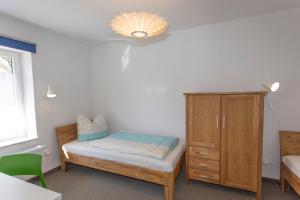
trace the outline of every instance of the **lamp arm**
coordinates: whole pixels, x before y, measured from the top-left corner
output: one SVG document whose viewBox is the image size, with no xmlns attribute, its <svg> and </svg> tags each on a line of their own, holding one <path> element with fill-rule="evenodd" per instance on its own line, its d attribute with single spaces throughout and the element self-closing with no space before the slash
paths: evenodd
<svg viewBox="0 0 300 200">
<path fill-rule="evenodd" d="M 279 119 L 273 109 L 272 105 L 270 103 L 269 97 L 267 94 L 266 98 L 267 102 L 266 100 L 269 109 L 274 117 L 278 125 L 280 130 L 283 130 L 282 127 L 281 123 Z"/>
</svg>

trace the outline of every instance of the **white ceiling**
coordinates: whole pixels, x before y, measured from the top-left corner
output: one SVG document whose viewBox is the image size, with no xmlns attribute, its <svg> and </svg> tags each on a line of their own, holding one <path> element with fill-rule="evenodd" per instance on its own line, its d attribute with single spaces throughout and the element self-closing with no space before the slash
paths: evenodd
<svg viewBox="0 0 300 200">
<path fill-rule="evenodd" d="M 247 17 L 264 14 L 272 12 L 300 7 L 300 0 L 0 0 L 0 11 L 32 23 L 64 34 L 70 37 L 83 41 L 88 44 L 96 44 L 101 42 L 112 36 L 113 34 L 109 27 L 109 21 L 111 17 L 123 11 L 132 10 L 143 10 L 153 12 L 159 14 L 167 19 L 170 25 L 170 31 L 175 30 L 179 30 L 209 24 L 217 23 L 239 18 Z"/>
</svg>

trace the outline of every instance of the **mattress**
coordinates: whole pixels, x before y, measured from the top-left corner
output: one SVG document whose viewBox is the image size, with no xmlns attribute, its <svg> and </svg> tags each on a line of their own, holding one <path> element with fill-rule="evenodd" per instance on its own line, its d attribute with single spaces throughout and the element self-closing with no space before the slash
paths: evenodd
<svg viewBox="0 0 300 200">
<path fill-rule="evenodd" d="M 298 177 L 300 178 L 300 156 L 288 155 L 290 156 L 284 156 L 282 159 L 283 163 Z"/>
<path fill-rule="evenodd" d="M 146 157 L 117 152 L 112 150 L 105 150 L 91 145 L 89 141 L 80 141 L 80 142 L 76 140 L 68 143 L 64 144 L 62 148 L 66 152 L 72 153 L 84 156 L 92 157 L 104 160 L 114 161 L 120 163 L 129 164 L 154 170 L 165 172 L 172 172 L 185 150 L 185 146 L 184 142 L 180 140 L 174 150 L 173 150 L 162 160 Z"/>
</svg>

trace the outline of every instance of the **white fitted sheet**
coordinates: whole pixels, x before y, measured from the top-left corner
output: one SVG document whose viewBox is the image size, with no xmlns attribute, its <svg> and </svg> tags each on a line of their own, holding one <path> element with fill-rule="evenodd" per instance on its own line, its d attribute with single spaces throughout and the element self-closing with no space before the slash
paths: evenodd
<svg viewBox="0 0 300 200">
<path fill-rule="evenodd" d="M 282 159 L 283 163 L 298 177 L 300 178 L 300 156 L 290 155 L 286 156 L 285 155 Z"/>
<path fill-rule="evenodd" d="M 106 150 L 90 145 L 90 141 L 76 141 L 78 140 L 67 143 L 62 147 L 64 151 L 85 156 L 97 158 L 104 160 L 115 161 L 121 163 L 129 164 L 142 167 L 165 172 L 172 172 L 184 152 L 185 148 L 184 142 L 180 139 L 174 150 L 167 155 L 164 160 L 160 160 L 152 158 L 122 153 L 110 150 Z"/>
</svg>

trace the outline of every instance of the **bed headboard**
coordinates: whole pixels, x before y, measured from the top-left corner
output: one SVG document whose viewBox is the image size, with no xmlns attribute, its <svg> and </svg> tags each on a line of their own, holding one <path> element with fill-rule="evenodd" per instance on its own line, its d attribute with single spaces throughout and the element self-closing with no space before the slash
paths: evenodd
<svg viewBox="0 0 300 200">
<path fill-rule="evenodd" d="M 72 124 L 59 127 L 55 128 L 56 132 L 57 140 L 60 147 L 66 143 L 73 141 L 77 139 L 77 124 L 75 123 L 76 124 Z"/>
<path fill-rule="evenodd" d="M 300 155 L 300 132 L 284 131 L 280 131 L 280 149 L 281 157 L 285 156 L 286 155 Z"/>
</svg>

